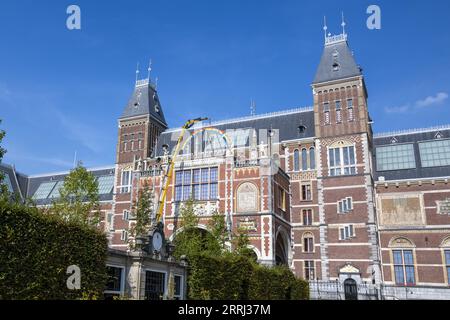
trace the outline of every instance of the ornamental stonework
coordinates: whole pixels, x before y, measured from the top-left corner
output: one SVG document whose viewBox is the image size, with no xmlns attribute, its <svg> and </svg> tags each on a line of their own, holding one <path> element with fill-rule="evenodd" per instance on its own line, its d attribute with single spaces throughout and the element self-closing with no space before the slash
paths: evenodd
<svg viewBox="0 0 450 320">
<path fill-rule="evenodd" d="M 237 212 L 242 213 L 247 213 L 258 212 L 258 190 L 256 186 L 252 183 L 242 183 L 238 188 L 236 194 L 236 206 Z"/>
<path fill-rule="evenodd" d="M 380 225 L 388 227 L 393 226 L 421 226 L 425 225 L 425 214 L 423 206 L 423 201 L 421 195 L 415 194 L 417 195 L 404 195 L 381 197 L 379 198 L 380 216 Z"/>
</svg>

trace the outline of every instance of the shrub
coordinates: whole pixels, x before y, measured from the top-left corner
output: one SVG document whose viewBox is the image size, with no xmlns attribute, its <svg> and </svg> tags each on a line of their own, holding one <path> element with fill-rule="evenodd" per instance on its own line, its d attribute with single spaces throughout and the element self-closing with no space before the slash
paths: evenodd
<svg viewBox="0 0 450 320">
<path fill-rule="evenodd" d="M 251 261 L 249 258 L 231 253 L 226 255 L 213 257 L 213 256 L 202 254 L 190 257 L 190 270 L 188 280 L 188 298 L 195 300 L 303 300 L 309 298 L 309 292 L 308 283 L 295 277 L 293 273 L 286 267 L 275 267 L 271 268 L 259 265 Z"/>
<path fill-rule="evenodd" d="M 83 225 L 65 222 L 54 216 L 44 215 L 38 209 L 0 201 L 0 299 L 80 299 L 89 296 L 101 296 L 107 279 L 105 264 L 107 252 L 107 241 L 105 236 L 98 231 Z M 81 290 L 68 290 L 66 283 L 69 276 L 66 272 L 69 265 L 77 265 L 81 270 Z"/>
</svg>

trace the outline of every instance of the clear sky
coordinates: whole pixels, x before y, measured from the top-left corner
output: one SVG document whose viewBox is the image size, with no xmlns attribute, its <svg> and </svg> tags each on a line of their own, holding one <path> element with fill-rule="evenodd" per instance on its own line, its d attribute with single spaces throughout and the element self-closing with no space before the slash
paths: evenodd
<svg viewBox="0 0 450 320">
<path fill-rule="evenodd" d="M 450 123 L 450 18 L 450 0 L 383 1 L 349 0 L 335 1 L 193 0 L 63 1 L 0 0 L 0 112 L 1 126 L 7 133 L 4 146 L 9 150 L 3 161 L 15 165 L 18 171 L 31 174 L 71 169 L 75 152 L 87 167 L 114 164 L 117 135 L 117 121 L 133 89 L 137 61 L 141 63 L 141 74 L 145 74 L 149 57 L 153 60 L 152 78 L 158 77 L 159 96 L 170 127 L 179 126 L 190 117 L 207 116 L 214 120 L 250 115 L 250 99 L 256 100 L 257 114 L 312 105 L 311 83 L 323 49 L 323 16 L 327 15 L 329 32 L 340 33 L 340 11 L 345 13 L 350 45 L 359 64 L 363 67 L 369 94 L 369 106 L 375 132 L 430 126 Z M 81 7 L 81 30 L 69 31 L 66 27 L 66 9 L 71 3 Z M 373 3 L 381 7 L 382 30 L 370 30 L 366 27 L 367 7 Z"/>
</svg>

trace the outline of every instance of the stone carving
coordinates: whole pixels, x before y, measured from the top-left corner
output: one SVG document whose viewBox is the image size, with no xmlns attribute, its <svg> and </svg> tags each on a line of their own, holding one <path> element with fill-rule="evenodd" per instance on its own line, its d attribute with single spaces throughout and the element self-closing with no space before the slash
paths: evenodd
<svg viewBox="0 0 450 320">
<path fill-rule="evenodd" d="M 256 219 L 252 219 L 247 218 L 243 219 L 240 219 L 239 224 L 238 222 L 238 227 L 250 232 L 256 232 L 257 230 L 257 224 L 255 220 Z"/>
<path fill-rule="evenodd" d="M 252 183 L 243 183 L 238 187 L 236 194 L 237 208 L 237 212 L 258 212 L 258 196 L 257 191 L 258 193 L 257 187 Z"/>
<path fill-rule="evenodd" d="M 347 273 L 358 274 L 360 273 L 359 269 L 358 269 L 352 265 L 351 264 L 347 264 L 338 271 L 341 273 Z"/>
<path fill-rule="evenodd" d="M 448 198 L 442 201 L 436 201 L 437 206 L 437 210 L 438 214 L 446 215 L 450 215 L 450 198 Z"/>
<path fill-rule="evenodd" d="M 382 197 L 379 202 L 380 204 L 380 224 L 383 226 L 420 226 L 425 225 L 425 218 L 422 199 L 420 195 L 408 195 L 404 196 L 400 195 L 395 197 Z"/>
<path fill-rule="evenodd" d="M 392 239 L 389 243 L 389 247 L 394 248 L 412 248 L 416 246 L 408 239 L 403 237 L 402 237 Z"/>
</svg>

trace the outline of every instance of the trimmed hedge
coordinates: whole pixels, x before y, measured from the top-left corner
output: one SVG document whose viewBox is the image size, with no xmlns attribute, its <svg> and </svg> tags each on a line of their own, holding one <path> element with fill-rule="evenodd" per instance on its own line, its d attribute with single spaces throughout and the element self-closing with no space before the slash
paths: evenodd
<svg viewBox="0 0 450 320">
<path fill-rule="evenodd" d="M 189 259 L 190 265 L 190 270 L 188 280 L 188 298 L 194 300 L 304 300 L 309 299 L 309 287 L 307 282 L 296 278 L 292 272 L 286 267 L 275 267 L 271 268 L 259 265 L 245 257 L 231 254 L 221 257 L 213 257 L 205 255 L 194 256 Z"/>
<path fill-rule="evenodd" d="M 76 299 L 101 297 L 104 289 L 107 278 L 105 265 L 107 252 L 107 240 L 104 234 L 84 226 L 66 223 L 55 217 L 42 214 L 38 209 L 9 203 L 2 201 L 0 205 L 0 299 Z M 81 290 L 68 290 L 66 283 L 69 276 L 66 272 L 69 265 L 77 265 L 81 270 Z"/>
</svg>

